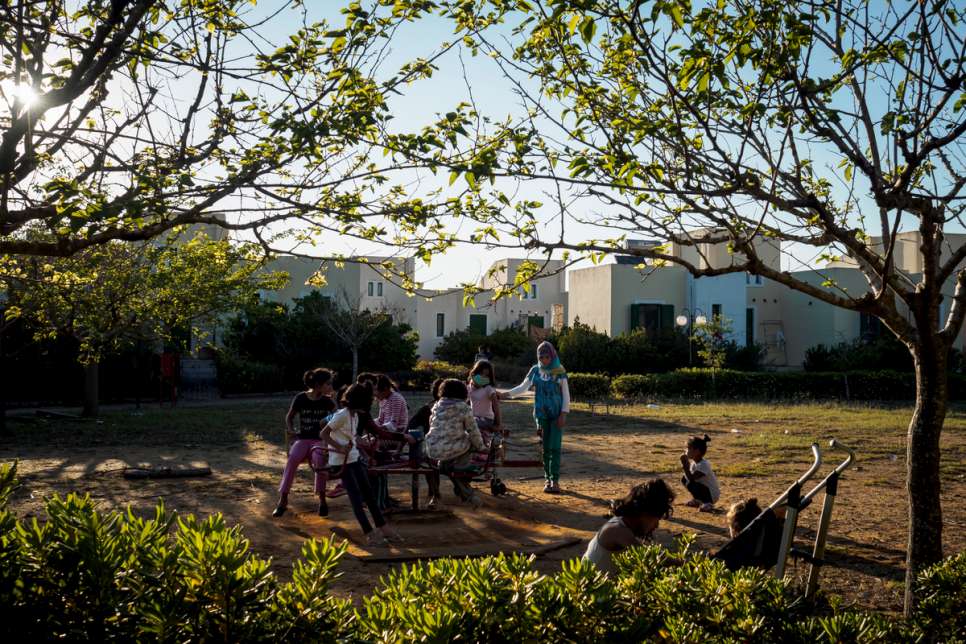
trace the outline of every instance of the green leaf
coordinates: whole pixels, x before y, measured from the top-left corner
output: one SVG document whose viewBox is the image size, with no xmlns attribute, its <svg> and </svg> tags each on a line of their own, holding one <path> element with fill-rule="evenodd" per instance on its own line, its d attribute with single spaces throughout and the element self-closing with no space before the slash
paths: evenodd
<svg viewBox="0 0 966 644">
<path fill-rule="evenodd" d="M 593 39 L 596 29 L 595 21 L 590 17 L 586 17 L 581 24 L 581 36 L 585 43 L 589 44 Z"/>
<path fill-rule="evenodd" d="M 684 21 L 683 14 L 679 6 L 673 5 L 670 10 L 671 16 L 677 28 L 684 28 Z"/>
</svg>

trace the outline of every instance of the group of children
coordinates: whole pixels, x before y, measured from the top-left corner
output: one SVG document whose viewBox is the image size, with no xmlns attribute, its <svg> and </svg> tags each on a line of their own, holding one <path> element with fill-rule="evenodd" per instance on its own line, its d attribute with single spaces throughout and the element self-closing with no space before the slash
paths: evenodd
<svg viewBox="0 0 966 644">
<path fill-rule="evenodd" d="M 418 410 L 410 420 L 405 399 L 386 375 L 361 373 L 354 384 L 334 392 L 332 371 L 320 368 L 309 371 L 303 376 L 306 390 L 296 395 L 285 418 L 288 458 L 279 489 L 279 500 L 272 516 L 281 517 L 287 509 L 289 492 L 299 465 L 308 461 L 315 471 L 315 492 L 319 498 L 319 516 L 327 516 L 326 486 L 329 478 L 337 478 L 369 543 L 377 546 L 400 538 L 385 519 L 386 510 L 392 505 L 385 474 L 370 475 L 366 462 L 382 463 L 383 456 L 392 453 L 401 442 L 409 443 L 410 461 L 421 466 L 427 460 L 436 468 L 428 475 L 430 509 L 440 506 L 439 472 L 450 477 L 457 497 L 477 508 L 483 502 L 470 483 L 473 473 L 473 454 L 488 449 L 488 443 L 502 428 L 499 401 L 535 389 L 534 416 L 542 443 L 546 493 L 559 493 L 560 447 L 570 400 L 566 374 L 552 344 L 543 341 L 537 349 L 537 362 L 520 385 L 504 393 L 497 390 L 494 369 L 488 354 L 482 354 L 471 369 L 467 383 L 453 379 L 434 381 L 431 390 L 433 401 Z M 369 413 L 374 400 L 379 401 L 379 414 L 374 420 Z M 371 524 L 365 510 L 372 516 Z"/>
<path fill-rule="evenodd" d="M 286 510 L 289 491 L 299 464 L 312 461 L 321 517 L 327 515 L 326 479 L 338 478 L 369 544 L 378 545 L 400 539 L 384 517 L 392 503 L 385 475 L 369 476 L 366 460 L 379 464 L 402 443 L 408 443 L 411 462 L 422 465 L 428 460 L 435 467 L 427 477 L 430 509 L 440 506 L 439 473 L 450 477 L 456 497 L 477 508 L 483 502 L 471 485 L 474 453 L 486 450 L 489 442 L 502 428 L 499 402 L 535 390 L 533 414 L 541 441 L 546 493 L 559 494 L 562 435 L 571 406 L 567 375 L 552 344 L 543 341 L 537 348 L 537 362 L 518 386 L 506 391 L 497 391 L 494 369 L 486 353 L 479 356 L 466 381 L 437 379 L 431 386 L 432 400 L 409 418 L 408 405 L 393 382 L 385 375 L 363 373 L 352 386 L 344 387 L 333 397 L 332 372 L 318 368 L 304 374 L 305 390 L 294 397 L 285 421 L 290 444 L 274 516 L 281 516 Z M 612 556 L 640 540 L 649 538 L 662 519 L 670 515 L 675 494 L 664 480 L 656 479 L 634 487 L 626 497 L 612 504 L 613 516 L 598 532 L 587 547 L 585 558 L 610 571 Z M 706 458 L 709 436 L 691 436 L 681 460 L 683 474 L 681 482 L 691 497 L 686 505 L 712 512 L 721 492 L 711 464 Z M 762 512 L 754 499 L 735 504 L 727 518 L 734 535 Z M 373 420 L 370 411 L 374 398 L 379 404 L 379 415 Z"/>
</svg>

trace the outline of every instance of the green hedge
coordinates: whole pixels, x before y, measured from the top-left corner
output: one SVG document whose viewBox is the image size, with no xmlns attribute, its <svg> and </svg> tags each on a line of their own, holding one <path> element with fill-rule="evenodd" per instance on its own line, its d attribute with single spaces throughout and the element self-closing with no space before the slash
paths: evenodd
<svg viewBox="0 0 966 644">
<path fill-rule="evenodd" d="M 276 641 L 307 642 L 791 642 L 901 642 L 955 640 L 964 627 L 962 606 L 966 581 L 966 552 L 923 572 L 919 589 L 922 602 L 909 622 L 858 612 L 837 610 L 835 601 L 815 617 L 809 604 L 798 601 L 785 583 L 756 568 L 730 572 L 719 562 L 688 551 L 692 539 L 682 539 L 672 551 L 654 545 L 631 549 L 617 558 L 618 574 L 609 578 L 581 560 L 566 561 L 555 575 L 536 571 L 533 558 L 519 555 L 416 563 L 392 570 L 357 607 L 328 593 L 345 548 L 332 540 L 307 540 L 287 582 L 280 581 L 270 569 L 270 560 L 256 555 L 237 527 L 227 527 L 220 514 L 201 521 L 190 515 L 178 519 L 159 505 L 153 517 L 143 518 L 129 511 L 99 512 L 90 496 L 51 496 L 40 519 L 16 520 L 8 508 L 15 468 L 4 465 L 0 469 L 0 630 L 6 641 L 237 642 Z"/>
<path fill-rule="evenodd" d="M 686 369 L 664 374 L 625 375 L 614 378 L 611 383 L 611 392 L 615 397 L 634 400 L 652 398 L 762 399 L 811 400 L 834 399 L 871 401 L 882 400 L 911 400 L 915 398 L 915 374 L 891 371 L 835 373 L 803 372 L 749 372 L 721 370 L 713 374 L 709 369 Z M 950 398 L 956 400 L 966 398 L 966 376 L 950 375 Z"/>
<path fill-rule="evenodd" d="M 609 376 L 602 374 L 568 373 L 567 377 L 571 396 L 575 400 L 585 400 L 592 401 L 609 397 L 611 382 Z"/>
</svg>

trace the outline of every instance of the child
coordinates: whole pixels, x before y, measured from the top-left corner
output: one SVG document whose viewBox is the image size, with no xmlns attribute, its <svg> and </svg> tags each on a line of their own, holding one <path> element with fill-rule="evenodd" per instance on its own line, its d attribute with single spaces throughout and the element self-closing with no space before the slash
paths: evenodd
<svg viewBox="0 0 966 644">
<path fill-rule="evenodd" d="M 494 386 L 496 381 L 493 366 L 489 361 L 481 360 L 475 363 L 469 374 L 468 388 L 469 398 L 473 413 L 481 430 L 485 435 L 499 430 L 501 425 L 501 416 L 499 406 L 499 397 Z"/>
<path fill-rule="evenodd" d="M 465 470 L 471 465 L 473 449 L 483 450 L 485 445 L 469 405 L 466 403 L 468 393 L 466 385 L 458 380 L 446 379 L 439 388 L 440 398 L 433 407 L 430 420 L 430 429 L 425 442 L 426 457 L 440 461 L 440 470 L 451 478 L 456 495 L 462 500 L 471 504 L 475 507 L 482 505 L 482 501 L 465 478 L 454 476 L 456 470 Z"/>
<path fill-rule="evenodd" d="M 686 452 L 680 456 L 684 474 L 681 482 L 691 494 L 693 498 L 686 503 L 690 507 L 699 507 L 701 511 L 710 512 L 714 510 L 714 504 L 718 501 L 720 494 L 718 482 L 709 461 L 704 458 L 710 439 L 706 433 L 703 437 L 693 436 L 688 440 Z"/>
<path fill-rule="evenodd" d="M 300 464 L 310 458 L 313 448 L 320 445 L 318 435 L 324 419 L 337 408 L 331 396 L 333 391 L 332 382 L 332 373 L 326 369 L 319 368 L 305 372 L 303 380 L 307 390 L 296 395 L 285 418 L 286 428 L 286 439 L 289 444 L 287 461 L 279 489 L 279 500 L 273 512 L 274 517 L 281 517 L 287 509 L 288 495 Z M 315 492 L 319 497 L 318 516 L 327 516 L 328 510 L 325 494 L 326 474 L 318 469 L 315 473 Z M 293 427 L 293 422 L 297 414 L 299 418 L 299 428 L 297 432 Z"/>
<path fill-rule="evenodd" d="M 781 507 L 762 511 L 755 497 L 732 504 L 727 516 L 731 540 L 712 557 L 723 561 L 730 570 L 736 570 L 743 567 L 757 567 L 763 569 L 768 569 L 774 566 L 778 557 L 785 513 L 785 508 Z"/>
<path fill-rule="evenodd" d="M 762 509 L 758 505 L 757 498 L 753 498 L 746 500 L 737 502 L 732 505 L 727 514 L 730 538 L 734 539 L 746 527 L 757 517 L 762 513 Z"/>
<path fill-rule="evenodd" d="M 444 380 L 438 377 L 432 383 L 430 389 L 432 398 L 430 402 L 420 407 L 409 421 L 408 426 L 409 433 L 418 439 L 417 445 L 410 445 L 410 459 L 413 465 L 417 467 L 423 463 L 423 456 L 421 451 L 422 443 L 430 429 L 430 420 L 433 407 L 440 396 L 439 389 Z M 438 470 L 434 474 L 426 474 L 429 491 L 428 509 L 433 510 L 440 506 L 439 479 Z"/>
<path fill-rule="evenodd" d="M 396 385 L 388 376 L 380 375 L 376 379 L 375 396 L 379 403 L 379 412 L 376 422 L 381 426 L 392 431 L 404 431 L 408 424 L 408 406 L 403 396 L 399 393 Z"/>
<path fill-rule="evenodd" d="M 623 499 L 612 501 L 613 518 L 607 521 L 591 540 L 585 553 L 583 559 L 596 565 L 604 573 L 614 573 L 613 555 L 649 539 L 661 520 L 671 515 L 674 493 L 662 479 L 654 479 L 646 483 L 633 487 Z"/>
<path fill-rule="evenodd" d="M 501 393 L 500 398 L 512 398 L 523 394 L 531 388 L 535 388 L 534 416 L 538 425 L 537 434 L 542 439 L 545 482 L 544 493 L 560 494 L 559 479 L 562 435 L 570 405 L 570 395 L 566 373 L 552 344 L 544 340 L 537 348 L 538 364 L 532 367 L 523 382 L 515 388 Z"/>
<path fill-rule="evenodd" d="M 368 409 L 371 404 L 371 390 L 363 385 L 356 384 L 349 387 L 344 394 L 343 407 L 331 417 L 319 435 L 324 444 L 331 446 L 329 453 L 329 467 L 334 468 L 341 466 L 338 471 L 354 513 L 367 539 L 368 545 L 377 546 L 385 545 L 387 539 L 394 541 L 401 540 L 399 536 L 386 522 L 375 500 L 365 468 L 359 460 L 359 452 L 355 443 L 356 434 L 360 413 Z M 364 510 L 364 506 L 368 507 L 375 525 L 375 529 L 371 526 Z"/>
</svg>

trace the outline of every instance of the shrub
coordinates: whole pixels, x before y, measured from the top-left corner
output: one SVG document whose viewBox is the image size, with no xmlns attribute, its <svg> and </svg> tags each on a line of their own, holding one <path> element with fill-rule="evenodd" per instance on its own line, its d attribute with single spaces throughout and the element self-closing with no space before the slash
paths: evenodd
<svg viewBox="0 0 966 644">
<path fill-rule="evenodd" d="M 427 391 L 434 380 L 438 378 L 454 378 L 460 380 L 466 380 L 468 374 L 469 368 L 442 361 L 419 361 L 416 365 L 412 373 L 412 380 L 408 383 L 411 389 L 418 391 Z"/>
<path fill-rule="evenodd" d="M 966 613 L 963 609 L 966 605 L 966 550 L 943 561 L 921 573 L 918 580 L 918 594 L 919 602 L 913 624 L 916 629 L 926 637 L 926 641 L 945 641 L 946 636 L 951 641 L 955 641 L 955 633 L 966 639 Z"/>
<path fill-rule="evenodd" d="M 557 337 L 557 347 L 562 364 L 570 371 L 582 373 L 610 373 L 616 365 L 612 357 L 612 346 L 611 339 L 607 334 L 597 331 L 582 323 L 575 322 L 574 326 L 563 330 Z"/>
<path fill-rule="evenodd" d="M 915 398 L 915 380 L 913 374 L 890 371 L 834 373 L 804 372 L 751 372 L 697 368 L 680 370 L 666 374 L 623 375 L 613 379 L 611 389 L 614 396 L 630 400 L 640 400 L 648 398 L 692 398 L 802 400 L 841 399 L 870 401 L 897 400 L 910 400 Z M 950 375 L 950 399 L 962 399 L 966 394 L 966 378 L 956 375 Z"/>
<path fill-rule="evenodd" d="M 759 569 L 727 570 L 721 562 L 688 551 L 694 538 L 681 538 L 672 550 L 653 545 L 633 548 L 616 557 L 617 574 L 608 577 L 584 560 L 566 560 L 556 574 L 546 575 L 534 569 L 534 557 L 518 555 L 422 562 L 391 570 L 356 610 L 348 600 L 331 597 L 328 590 L 346 546 L 327 541 L 306 540 L 288 583 L 280 582 L 270 570 L 269 560 L 256 556 L 237 527 L 228 527 L 221 516 L 178 518 L 159 504 L 153 517 L 139 517 L 131 511 L 99 512 L 90 496 L 51 497 L 45 504 L 45 517 L 16 521 L 6 507 L 14 487 L 15 466 L 3 465 L 0 469 L 0 630 L 8 641 L 268 641 L 321 642 L 354 641 L 391 642 L 787 642 L 791 643 L 956 641 L 966 628 L 962 608 L 966 599 L 966 552 L 924 571 L 919 580 L 920 603 L 908 626 L 883 616 L 840 610 L 834 602 L 826 615 L 809 615 L 810 605 L 796 600 L 785 582 Z"/>
<path fill-rule="evenodd" d="M 910 373 L 913 369 L 912 357 L 908 349 L 891 333 L 886 333 L 870 340 L 859 340 L 831 345 L 820 344 L 806 350 L 803 368 L 807 371 L 868 371 L 897 370 Z M 949 361 L 951 370 L 957 366 L 957 360 L 953 359 Z"/>
<path fill-rule="evenodd" d="M 90 496 L 53 496 L 45 503 L 45 520 L 13 522 L 5 506 L 13 484 L 14 466 L 0 466 L 0 557 L 4 563 L 0 577 L 0 630 L 11 641 L 281 641 L 336 641 L 354 632 L 354 614 L 348 601 L 331 597 L 327 591 L 345 547 L 331 541 L 306 541 L 289 583 L 280 583 L 269 570 L 270 561 L 250 553 L 250 544 L 237 527 L 228 528 L 219 514 L 203 520 L 188 516 L 178 520 L 160 504 L 152 518 L 142 518 L 129 511 L 100 513 Z"/>
<path fill-rule="evenodd" d="M 455 364 L 472 364 L 480 346 L 485 345 L 489 346 L 494 358 L 502 358 L 509 361 L 515 361 L 530 357 L 536 345 L 521 329 L 513 328 L 502 328 L 494 331 L 486 336 L 475 333 L 468 329 L 455 331 L 445 336 L 433 353 L 438 359 Z"/>
<path fill-rule="evenodd" d="M 608 398 L 610 394 L 611 383 L 610 379 L 607 375 L 601 374 L 568 373 L 567 378 L 569 385 L 570 394 L 573 399 L 590 400 L 597 400 Z"/>
<path fill-rule="evenodd" d="M 656 373 L 672 371 L 688 364 L 689 350 L 689 340 L 686 334 L 678 331 L 666 332 L 650 336 L 642 329 L 637 329 L 612 339 L 610 354 L 616 359 L 606 370 L 611 373 Z"/>
<path fill-rule="evenodd" d="M 522 364 L 494 358 L 493 365 L 497 381 L 512 386 L 519 384 L 526 377 L 533 365 L 534 364 Z"/>
<path fill-rule="evenodd" d="M 222 394 L 268 393 L 282 391 L 291 391 L 297 389 L 301 386 L 300 378 L 286 372 L 282 366 L 246 359 L 224 351 L 219 351 L 216 355 L 219 388 Z"/>
</svg>

